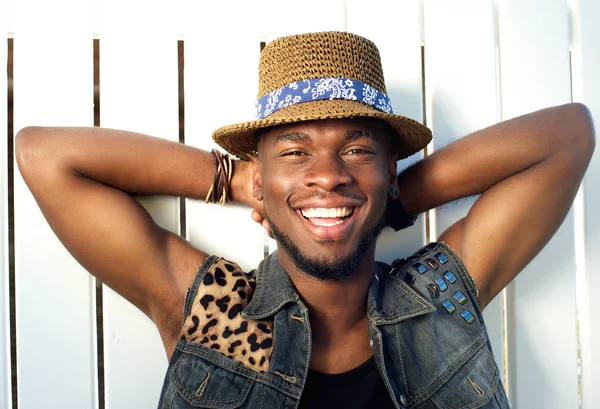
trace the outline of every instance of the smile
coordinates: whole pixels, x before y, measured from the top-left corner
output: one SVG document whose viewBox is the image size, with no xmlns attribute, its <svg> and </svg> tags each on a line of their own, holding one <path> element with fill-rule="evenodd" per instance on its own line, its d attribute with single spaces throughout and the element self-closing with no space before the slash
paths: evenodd
<svg viewBox="0 0 600 409">
<path fill-rule="evenodd" d="M 304 208 L 300 209 L 301 215 L 312 224 L 318 226 L 329 227 L 344 223 L 347 219 L 351 217 L 354 211 L 354 207 L 339 207 L 335 208 Z"/>
</svg>

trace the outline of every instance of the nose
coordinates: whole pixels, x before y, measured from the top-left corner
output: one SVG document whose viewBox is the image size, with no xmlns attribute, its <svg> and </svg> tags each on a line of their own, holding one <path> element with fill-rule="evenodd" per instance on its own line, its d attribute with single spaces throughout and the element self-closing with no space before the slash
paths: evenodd
<svg viewBox="0 0 600 409">
<path fill-rule="evenodd" d="M 339 155 L 335 152 L 327 152 L 329 153 L 319 155 L 312 160 L 304 176 L 304 184 L 308 187 L 319 187 L 324 190 L 328 191 L 332 191 L 340 186 L 350 184 L 352 180 L 352 175 L 348 172 L 347 165 Z"/>
</svg>

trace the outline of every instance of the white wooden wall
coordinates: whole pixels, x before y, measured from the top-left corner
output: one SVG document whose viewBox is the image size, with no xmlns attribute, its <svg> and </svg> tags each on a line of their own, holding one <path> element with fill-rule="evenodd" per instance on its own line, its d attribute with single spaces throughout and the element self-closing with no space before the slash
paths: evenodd
<svg viewBox="0 0 600 409">
<path fill-rule="evenodd" d="M 598 407 L 600 399 L 600 321 L 596 315 L 596 305 L 594 301 L 600 288 L 600 216 L 598 212 L 600 201 L 600 193 L 597 188 L 600 184 L 600 162 L 599 155 L 595 155 L 584 181 L 582 192 L 583 196 L 580 205 L 580 223 L 584 228 L 584 236 L 578 244 L 579 257 L 578 266 L 584 275 L 580 283 L 580 291 L 581 347 L 582 362 L 581 371 L 582 405 L 584 409 Z M 599 29 L 600 15 L 600 2 L 596 0 L 577 0 L 573 2 L 572 29 L 572 67 L 573 75 L 572 92 L 575 100 L 585 102 L 595 115 L 597 134 L 600 127 L 600 56 L 599 49 L 600 33 Z"/>
<path fill-rule="evenodd" d="M 252 118 L 260 43 L 286 34 L 322 30 L 348 30 L 373 39 L 380 48 L 389 91 L 396 111 L 428 124 L 436 134 L 428 152 L 434 151 L 470 132 L 530 111 L 574 100 L 586 103 L 600 122 L 600 2 L 596 0 L 220 0 L 0 0 L 0 67 L 6 65 L 8 32 L 14 39 L 14 130 L 30 125 L 93 125 L 92 41 L 95 32 L 100 40 L 100 74 L 101 126 L 127 129 L 178 140 L 177 39 L 185 40 L 185 143 L 205 149 L 215 147 L 209 135 L 215 127 Z M 17 170 L 14 181 L 16 300 L 18 400 L 11 395 L 7 230 L 7 82 L 5 74 L 0 75 L 0 230 L 0 409 L 52 407 L 87 409 L 98 408 L 98 353 L 104 356 L 105 408 L 113 409 L 155 407 L 167 364 L 156 330 L 146 317 L 105 286 L 103 291 L 104 351 L 97 351 L 95 281 L 72 259 L 51 232 Z M 600 192 L 600 160 L 596 154 L 575 205 L 560 230 L 536 260 L 485 311 L 490 336 L 514 409 L 594 409 L 600 406 L 600 323 L 594 316 L 594 294 L 600 291 Z M 260 227 L 250 221 L 248 209 L 215 206 L 187 200 L 187 238 L 202 249 L 237 260 L 244 268 L 253 268 L 262 257 L 264 237 Z M 428 232 L 423 216 L 415 226 L 399 234 L 385 232 L 378 247 L 379 258 L 388 261 L 412 252 L 465 214 L 474 200 L 463 200 L 431 212 Z M 177 198 L 151 198 L 142 202 L 160 225 L 179 232 L 179 203 Z M 209 239 L 201 227 L 219 222 Z M 237 236 L 224 235 L 228 226 L 236 226 Z M 419 154 L 403 162 L 402 168 L 423 157 Z M 236 90 L 234 99 L 219 92 Z M 422 45 L 424 49 L 424 82 L 422 75 Z M 582 362 L 578 368 L 578 343 Z"/>
</svg>

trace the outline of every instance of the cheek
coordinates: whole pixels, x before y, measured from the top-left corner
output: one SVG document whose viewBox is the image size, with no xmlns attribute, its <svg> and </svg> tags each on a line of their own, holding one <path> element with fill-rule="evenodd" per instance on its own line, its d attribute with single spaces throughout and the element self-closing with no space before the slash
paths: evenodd
<svg viewBox="0 0 600 409">
<path fill-rule="evenodd" d="M 384 213 L 387 206 L 387 202 L 389 198 L 387 188 L 382 188 L 377 196 L 378 198 L 376 206 L 378 211 L 377 212 L 379 218 Z"/>
<path fill-rule="evenodd" d="M 365 188 L 370 192 L 370 200 L 372 201 L 373 213 L 375 218 L 380 218 L 386 207 L 387 206 L 389 183 L 387 174 L 380 172 L 373 172 L 371 177 L 364 181 Z"/>
<path fill-rule="evenodd" d="M 283 172 L 279 169 L 270 169 L 266 168 L 263 177 L 263 184 L 262 188 L 263 192 L 263 200 L 266 210 L 270 215 L 279 212 L 288 206 L 287 201 L 289 197 L 295 189 L 297 182 L 295 176 Z"/>
</svg>

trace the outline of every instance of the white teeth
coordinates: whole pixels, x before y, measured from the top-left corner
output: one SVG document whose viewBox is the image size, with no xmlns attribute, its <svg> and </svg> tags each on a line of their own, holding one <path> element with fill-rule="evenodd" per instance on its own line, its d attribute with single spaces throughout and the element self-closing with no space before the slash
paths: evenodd
<svg viewBox="0 0 600 409">
<path fill-rule="evenodd" d="M 349 216 L 352 212 L 352 207 L 342 207 L 340 208 L 306 208 L 301 210 L 301 212 L 304 217 L 309 219 L 314 218 L 337 218 Z M 330 225 L 338 224 L 342 221 L 338 221 Z"/>
<path fill-rule="evenodd" d="M 314 221 L 310 221 L 315 225 L 329 227 L 339 224 L 340 224 L 344 222 L 344 220 L 336 220 L 335 222 L 329 223 L 320 222 Z"/>
</svg>

